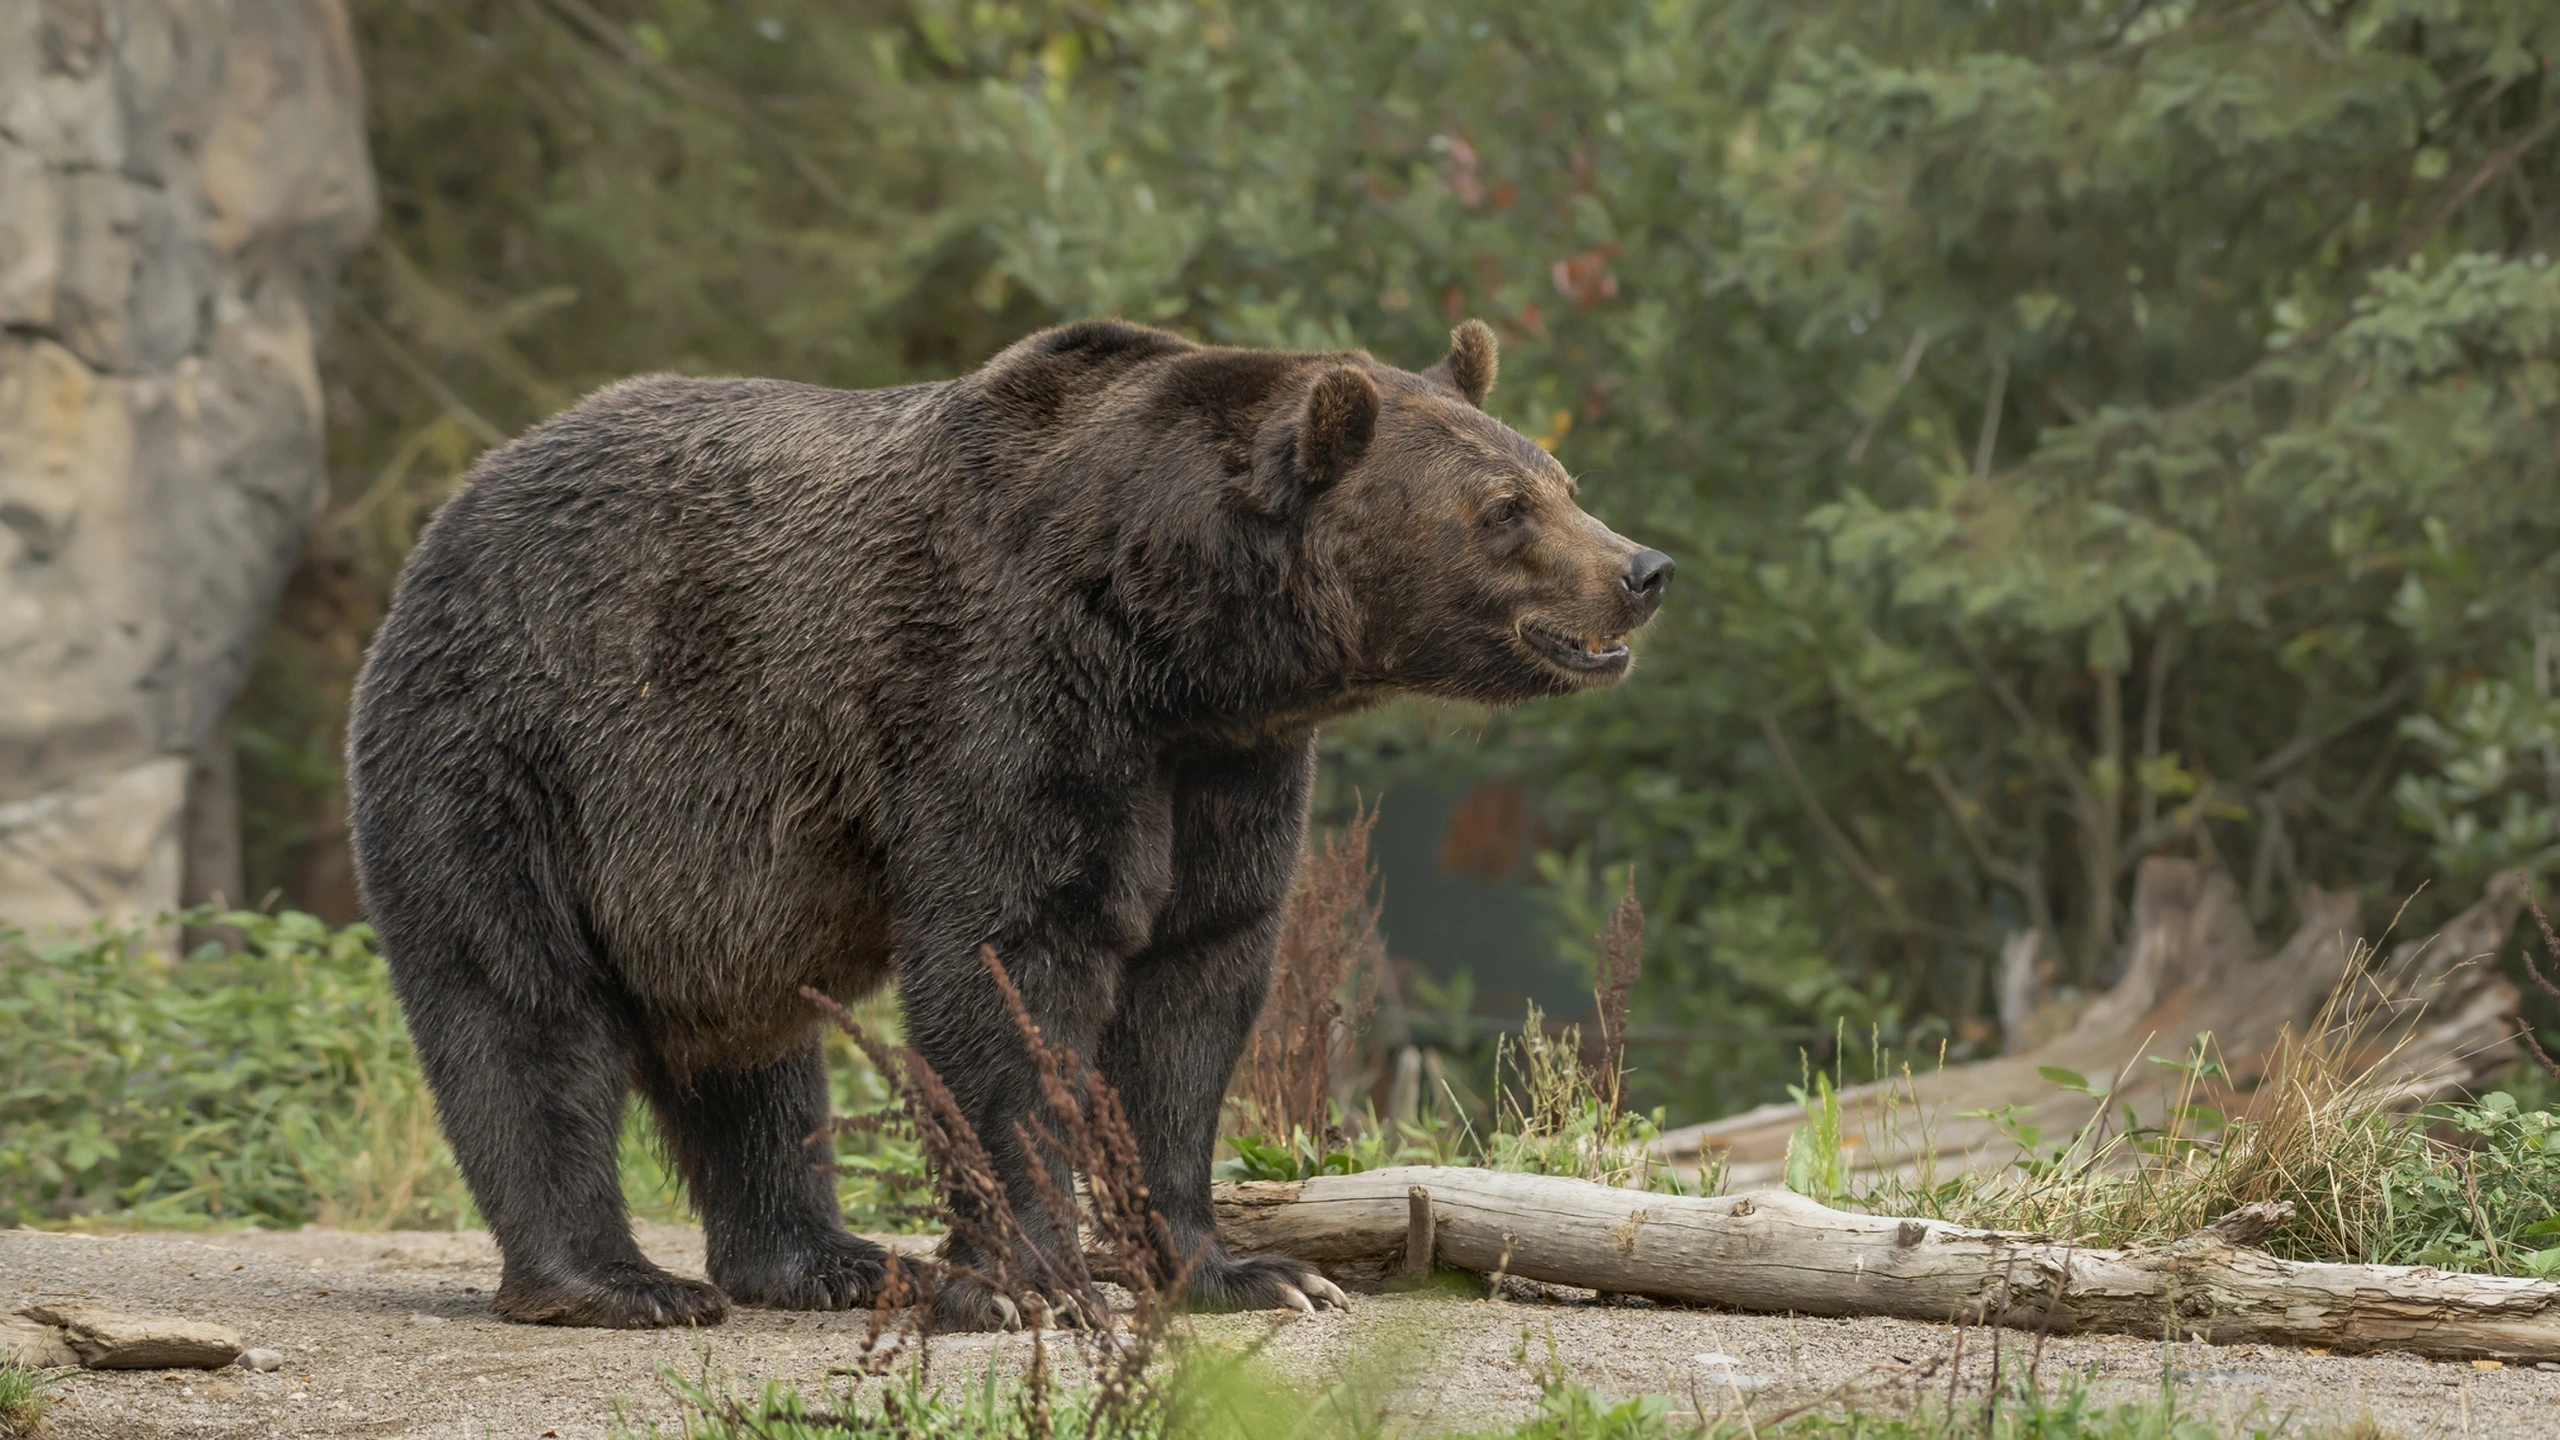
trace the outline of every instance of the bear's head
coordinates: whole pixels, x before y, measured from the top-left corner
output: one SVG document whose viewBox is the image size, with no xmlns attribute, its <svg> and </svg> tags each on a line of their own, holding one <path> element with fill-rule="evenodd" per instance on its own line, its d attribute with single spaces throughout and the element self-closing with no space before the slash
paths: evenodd
<svg viewBox="0 0 2560 1440">
<path fill-rule="evenodd" d="M 1295 377 L 1304 389 L 1266 432 L 1261 477 L 1292 493 L 1307 548 L 1338 573 L 1355 612 L 1357 666 L 1368 684 L 1498 705 L 1614 684 L 1630 671 L 1629 634 L 1655 617 L 1674 568 L 1670 557 L 1617 534 L 1577 505 L 1577 482 L 1551 454 L 1482 410 L 1497 371 L 1496 337 L 1481 321 L 1457 326 L 1447 356 L 1418 374 L 1359 356 L 1322 358 Z"/>
</svg>

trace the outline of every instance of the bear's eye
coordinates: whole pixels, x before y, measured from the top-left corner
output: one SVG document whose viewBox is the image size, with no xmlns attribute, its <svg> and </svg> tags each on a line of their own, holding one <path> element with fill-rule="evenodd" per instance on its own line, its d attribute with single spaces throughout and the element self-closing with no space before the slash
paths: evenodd
<svg viewBox="0 0 2560 1440">
<path fill-rule="evenodd" d="M 1517 497 L 1507 496 L 1493 502 L 1483 513 L 1484 523 L 1493 528 L 1506 528 L 1516 523 L 1525 512 L 1522 503 Z"/>
</svg>

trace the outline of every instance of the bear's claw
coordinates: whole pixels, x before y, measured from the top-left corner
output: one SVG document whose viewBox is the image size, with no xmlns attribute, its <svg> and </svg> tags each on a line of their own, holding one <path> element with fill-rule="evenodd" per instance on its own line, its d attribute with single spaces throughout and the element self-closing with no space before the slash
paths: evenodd
<svg viewBox="0 0 2560 1440">
<path fill-rule="evenodd" d="M 1349 1296 L 1308 1263 L 1281 1257 L 1265 1256 L 1242 1259 L 1224 1258 L 1197 1266 L 1191 1274 L 1186 1299 L 1194 1310 L 1286 1309 L 1309 1315 L 1321 1309 L 1349 1310 Z"/>
<path fill-rule="evenodd" d="M 716 1324 L 726 1317 L 729 1298 L 713 1284 L 675 1276 L 653 1266 L 616 1265 L 599 1274 L 553 1283 L 515 1283 L 503 1280 L 492 1303 L 499 1316 L 522 1323 L 633 1329 L 662 1328 Z"/>
<path fill-rule="evenodd" d="M 785 1310 L 849 1310 L 869 1306 L 886 1285 L 886 1251 L 873 1243 L 848 1234 L 826 1237 L 812 1254 L 799 1251 L 722 1265 L 713 1278 L 737 1304 Z"/>
<path fill-rule="evenodd" d="M 1326 1302 L 1332 1308 L 1347 1312 L 1351 1307 L 1349 1297 L 1336 1284 L 1320 1274 L 1312 1273 L 1301 1283 L 1313 1297 Z"/>
</svg>

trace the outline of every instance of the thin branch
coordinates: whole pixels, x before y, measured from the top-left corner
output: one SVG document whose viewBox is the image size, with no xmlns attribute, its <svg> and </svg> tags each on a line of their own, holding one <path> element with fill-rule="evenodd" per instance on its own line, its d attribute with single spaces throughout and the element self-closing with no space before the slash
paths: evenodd
<svg viewBox="0 0 2560 1440">
<path fill-rule="evenodd" d="M 1987 481 L 1999 434 L 2010 370 L 2009 354 L 2004 350 L 1996 354 L 1982 422 L 1973 461 L 1973 477 L 1978 484 Z"/>
<path fill-rule="evenodd" d="M 1888 880 L 1872 865 L 1825 808 L 1800 771 L 1791 748 L 1777 722 L 1774 712 L 1763 710 L 1759 717 L 1760 727 L 1783 776 L 1814 827 L 1852 875 L 1901 923 L 1906 919 L 1901 903 L 1895 898 Z"/>
<path fill-rule="evenodd" d="M 2159 44 L 2175 40 L 2196 39 L 2226 25 L 2245 22 L 2290 3 L 2293 0 L 2259 0 L 2236 9 L 2190 18 L 2136 41 L 2117 41 L 2103 53 L 2111 57 L 2132 56 Z M 2133 17 L 2128 15 L 2124 26 L 2129 26 Z"/>
<path fill-rule="evenodd" d="M 2033 869 L 2024 863 L 2002 859 L 1993 852 L 1969 808 L 1974 803 L 1960 791 L 1938 763 L 1929 760 L 1918 767 L 1956 824 L 1958 832 L 1979 868 L 1992 878 L 2030 897 L 2034 896 L 2040 887 Z"/>
<path fill-rule="evenodd" d="M 2095 706 L 2099 736 L 2096 768 L 2103 782 L 2090 786 L 2090 803 L 2083 822 L 2086 827 L 2084 872 L 2092 890 L 2085 953 L 2093 957 L 2112 950 L 2116 934 L 2114 884 L 2123 869 L 2121 847 L 2126 781 L 2120 668 L 2110 665 L 2095 667 Z"/>
<path fill-rule="evenodd" d="M 349 302 L 340 307 L 361 333 L 399 369 L 484 444 L 493 448 L 505 444 L 509 437 L 465 401 L 397 338 L 396 334 L 357 303 Z"/>
<path fill-rule="evenodd" d="M 2165 621 L 2154 638 L 2146 681 L 2145 705 L 2142 726 L 2142 769 L 2147 774 L 2156 768 L 2159 759 L 2167 676 L 2173 659 L 2178 631 Z M 2142 783 L 2138 810 L 2138 829 L 2148 829 L 2157 817 L 2158 793 L 2147 783 Z"/>
<path fill-rule="evenodd" d="M 2094 415 L 2086 404 L 2070 393 L 2057 377 L 2048 377 L 2043 388 L 2047 398 L 2076 425 L 2087 425 Z"/>
<path fill-rule="evenodd" d="M 2070 793 L 2074 808 L 2081 814 L 2093 813 L 2096 799 L 2085 777 L 2046 741 L 2050 734 L 1971 640 L 1959 633 L 1954 637 L 1979 679 L 2025 735 L 2035 756 L 2048 764 Z"/>
<path fill-rule="evenodd" d="M 2414 676 L 2403 676 L 2364 705 L 2324 731 L 2299 736 L 2260 762 L 2249 774 L 2247 783 L 2252 787 L 2263 787 L 2283 773 L 2311 757 L 2328 744 L 2396 710 L 2407 700 Z"/>
<path fill-rule="evenodd" d="M 2560 130 L 2560 110 L 2555 110 L 2516 141 L 2496 153 L 2404 235 L 2385 263 L 2373 269 L 2395 269 L 2406 263 L 2486 185 Z M 2279 351 L 2271 352 L 2235 375 L 2162 413 L 2163 420 L 2176 420 L 2219 401 L 2248 385 L 2262 368 L 2279 356 L 2297 355 L 2320 347 L 2343 330 L 2353 314 L 2349 309 L 2321 322 Z"/>
<path fill-rule="evenodd" d="M 2240 787 L 2205 782 L 2184 805 L 2138 828 L 2126 842 L 2118 860 L 2118 875 L 2129 870 L 2154 847 L 2182 834 L 2205 834 L 2192 817 L 2201 817 L 2218 798 L 2246 796 L 2251 790 L 2264 790 L 2284 772 L 2305 761 L 2327 745 L 2393 711 L 2405 701 L 2412 682 L 2406 677 L 2323 733 L 2300 736 L 2258 764 Z M 2360 785 L 2355 809 L 2371 799 L 2371 792 Z"/>
<path fill-rule="evenodd" d="M 1932 340 L 1925 328 L 1915 329 L 1898 365 L 1891 390 L 1873 415 L 1869 417 L 1844 456 L 1844 463 L 1854 466 L 1861 460 L 1875 433 L 1888 415 L 1915 374 Z"/>
<path fill-rule="evenodd" d="M 2201 785 L 2186 803 L 2136 829 L 2126 840 L 2117 858 L 2117 877 L 2132 870 L 2158 846 L 2192 831 L 2201 832 L 2197 821 L 2217 799 L 2229 792 L 2213 783 Z"/>
<path fill-rule="evenodd" d="M 2497 152 L 2454 191 L 2445 197 L 2401 243 L 2383 268 L 2397 268 L 2411 258 L 2483 188 L 2556 133 L 2560 133 L 2560 108 L 2555 109 L 2511 144 Z"/>
</svg>

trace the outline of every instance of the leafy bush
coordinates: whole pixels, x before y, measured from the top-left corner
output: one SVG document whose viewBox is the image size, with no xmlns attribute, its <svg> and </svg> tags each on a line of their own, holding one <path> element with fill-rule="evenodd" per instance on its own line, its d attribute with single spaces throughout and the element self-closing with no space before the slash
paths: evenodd
<svg viewBox="0 0 2560 1440">
<path fill-rule="evenodd" d="M 110 1215 L 137 1225 L 214 1221 L 451 1228 L 468 1220 L 469 1200 L 435 1130 L 434 1113 L 366 926 L 332 930 L 307 915 L 240 912 L 204 918 L 238 931 L 241 943 L 173 960 L 150 945 L 146 932 L 101 928 L 82 938 L 38 942 L 13 929 L 0 930 L 0 1215 L 31 1223 Z"/>
<path fill-rule="evenodd" d="M 2378 1258 L 2391 1262 L 2431 1265 L 2450 1270 L 2519 1273 L 2560 1279 L 2560 1113 L 2524 1108 L 2505 1092 L 2490 1092 L 2475 1104 L 2437 1107 L 2429 1113 L 2449 1139 L 2431 1146 L 2407 1146 L 2383 1180 L 2391 1208 L 2390 1245 Z"/>
<path fill-rule="evenodd" d="M 333 928 L 306 914 L 238 912 L 181 917 L 230 930 L 238 939 L 173 960 L 156 943 L 166 931 L 101 927 L 82 937 L 42 941 L 0 925 L 0 1220 L 41 1224 L 94 1218 L 135 1225 L 316 1223 L 349 1228 L 450 1228 L 478 1222 L 444 1139 L 368 926 Z M 922 1221 L 927 1192 L 914 1142 L 892 1121 L 860 1124 L 837 1145 L 848 1220 L 865 1229 L 912 1230 Z M 681 1218 L 680 1189 L 644 1114 L 635 1104 L 621 1144 L 625 1191 L 642 1216 Z M 840 1112 L 877 1116 L 890 1098 L 877 1074 L 840 1040 L 830 1044 L 835 1105 Z M 887 1025 L 893 1012 L 885 995 L 865 1008 L 874 1027 Z"/>
</svg>

